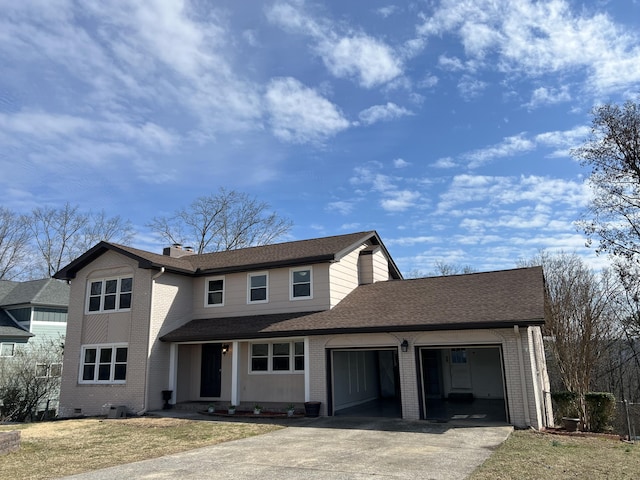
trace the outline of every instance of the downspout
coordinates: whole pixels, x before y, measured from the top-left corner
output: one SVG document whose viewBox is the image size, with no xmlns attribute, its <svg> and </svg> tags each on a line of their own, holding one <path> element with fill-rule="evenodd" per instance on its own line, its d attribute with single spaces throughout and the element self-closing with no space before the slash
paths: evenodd
<svg viewBox="0 0 640 480">
<path fill-rule="evenodd" d="M 153 317 L 154 303 L 154 290 L 155 282 L 159 277 L 165 273 L 165 266 L 161 267 L 159 272 L 152 276 L 151 283 L 149 305 L 149 321 L 148 344 L 147 358 L 145 371 L 143 408 L 141 411 L 137 412 L 137 415 L 143 415 L 147 410 L 148 384 L 150 357 L 152 344 L 150 336 L 151 325 Z"/>
<path fill-rule="evenodd" d="M 525 375 L 524 360 L 522 348 L 522 340 L 520 331 L 518 325 L 514 325 L 514 332 L 516 336 L 517 347 L 518 353 L 521 384 L 523 399 L 523 404 L 526 427 L 531 427 L 531 421 L 529 409 L 529 401 Z"/>
</svg>

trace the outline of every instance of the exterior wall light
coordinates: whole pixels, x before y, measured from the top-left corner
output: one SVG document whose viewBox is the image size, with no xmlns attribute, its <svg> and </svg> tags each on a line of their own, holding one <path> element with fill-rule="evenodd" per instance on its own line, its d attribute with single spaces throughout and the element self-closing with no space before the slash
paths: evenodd
<svg viewBox="0 0 640 480">
<path fill-rule="evenodd" d="M 405 339 L 403 339 L 403 340 L 400 346 L 401 346 L 401 351 L 406 353 L 407 351 L 408 353 L 409 344 L 407 340 Z"/>
<path fill-rule="evenodd" d="M 225 355 L 228 353 L 230 346 L 229 348 L 229 344 L 222 344 L 222 354 Z"/>
</svg>

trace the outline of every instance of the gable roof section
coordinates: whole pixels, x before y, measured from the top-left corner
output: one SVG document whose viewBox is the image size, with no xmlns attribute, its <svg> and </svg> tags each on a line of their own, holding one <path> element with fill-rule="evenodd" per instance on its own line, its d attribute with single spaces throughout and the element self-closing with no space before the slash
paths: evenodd
<svg viewBox="0 0 640 480">
<path fill-rule="evenodd" d="M 287 317 L 272 315 L 206 319 L 195 320 L 163 336 L 160 340 L 178 342 L 191 341 L 245 339 L 286 336 L 399 331 L 417 331 L 494 328 L 544 324 L 544 280 L 541 266 L 512 270 L 407 280 L 379 282 L 358 287 L 331 310 L 309 314 L 303 313 Z"/>
<path fill-rule="evenodd" d="M 4 310 L 0 309 L 0 340 L 25 340 L 35 335 L 29 332 L 14 321 Z"/>
<path fill-rule="evenodd" d="M 50 278 L 23 282 L 13 282 L 13 288 L 4 292 L 4 296 L 0 297 L 0 306 L 5 307 L 24 304 L 67 307 L 69 303 L 70 287 L 65 283 Z"/>
<path fill-rule="evenodd" d="M 106 242 L 101 242 L 55 274 L 55 278 L 68 280 L 74 278 L 77 272 L 107 251 L 111 250 L 136 260 L 141 268 L 159 269 L 163 267 L 169 271 L 190 275 L 201 275 L 218 274 L 334 261 L 361 245 L 367 243 L 381 247 L 388 259 L 391 278 L 402 278 L 401 274 L 375 231 L 369 231 L 314 239 L 288 242 L 199 255 L 187 255 L 177 258 Z"/>
</svg>

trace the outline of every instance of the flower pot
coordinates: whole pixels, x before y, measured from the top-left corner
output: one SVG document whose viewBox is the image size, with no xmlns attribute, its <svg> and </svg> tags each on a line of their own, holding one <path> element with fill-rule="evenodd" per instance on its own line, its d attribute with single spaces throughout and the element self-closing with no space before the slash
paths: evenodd
<svg viewBox="0 0 640 480">
<path fill-rule="evenodd" d="M 229 408 L 228 410 L 228 414 L 230 415 L 234 415 L 236 413 L 236 409 L 234 408 Z"/>
<path fill-rule="evenodd" d="M 254 412 L 252 412 L 256 415 L 257 415 L 261 414 L 261 409 L 254 409 Z"/>
<path fill-rule="evenodd" d="M 287 415 L 288 417 L 292 417 L 294 414 L 295 410 L 291 409 L 292 410 L 287 410 Z"/>
<path fill-rule="evenodd" d="M 304 407 L 305 405 L 305 416 L 310 417 L 318 417 L 319 415 L 320 408 L 321 402 L 309 401 L 311 402 L 305 402 Z"/>
<path fill-rule="evenodd" d="M 563 428 L 564 427 L 566 431 L 570 432 L 574 432 L 578 430 L 578 426 L 580 422 L 580 418 L 562 417 Z"/>
<path fill-rule="evenodd" d="M 207 413 L 214 413 L 215 411 L 215 407 L 210 406 L 207 411 L 209 412 Z"/>
</svg>

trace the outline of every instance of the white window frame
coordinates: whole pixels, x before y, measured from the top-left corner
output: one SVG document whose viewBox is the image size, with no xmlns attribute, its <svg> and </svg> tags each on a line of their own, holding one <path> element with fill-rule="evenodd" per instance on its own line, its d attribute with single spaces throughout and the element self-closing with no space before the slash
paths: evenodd
<svg viewBox="0 0 640 480">
<path fill-rule="evenodd" d="M 129 347 L 127 343 L 119 343 L 115 344 L 105 344 L 83 345 L 80 352 L 80 357 L 78 379 L 79 384 L 101 385 L 106 384 L 126 384 L 126 380 L 129 373 Z M 98 380 L 100 361 L 100 352 L 107 349 L 112 349 L 110 364 L 110 374 L 108 380 Z M 115 366 L 124 364 L 126 369 L 125 378 L 122 380 L 115 380 Z M 118 348 L 127 348 L 127 358 L 126 362 L 116 362 L 116 353 Z M 87 365 L 94 365 L 94 370 L 93 379 L 84 379 L 84 367 Z M 86 351 L 92 349 L 96 350 L 95 362 L 91 363 L 85 363 L 85 359 Z"/>
<path fill-rule="evenodd" d="M 298 267 L 290 269 L 289 278 L 290 278 L 289 287 L 290 301 L 306 300 L 313 299 L 313 271 L 311 266 L 307 266 L 305 267 Z M 305 284 L 308 283 L 309 285 L 309 296 L 294 296 L 294 289 L 295 285 L 300 284 Z M 309 282 L 303 282 L 294 283 L 295 273 L 304 271 L 308 271 L 309 275 Z"/>
<path fill-rule="evenodd" d="M 205 277 L 205 285 L 204 287 L 205 291 L 204 304 L 205 308 L 212 307 L 220 307 L 224 306 L 225 302 L 225 298 L 226 282 L 225 276 L 216 276 L 212 277 Z M 209 293 L 212 293 L 209 289 L 209 281 L 217 281 L 222 280 L 222 303 L 209 303 Z"/>
<path fill-rule="evenodd" d="M 255 272 L 247 274 L 247 304 L 269 303 L 269 275 L 267 271 L 261 272 Z M 265 277 L 265 287 L 255 287 L 255 289 L 260 288 L 265 288 L 265 300 L 251 300 L 251 293 L 254 288 L 252 288 L 251 283 L 252 278 L 263 276 Z"/>
<path fill-rule="evenodd" d="M 284 340 L 280 341 L 276 340 L 264 341 L 258 341 L 249 343 L 248 356 L 248 373 L 252 375 L 277 374 L 304 374 L 304 340 L 300 339 L 293 340 Z M 274 351 L 273 346 L 280 343 L 289 344 L 289 370 L 273 370 Z M 267 370 L 253 370 L 252 366 L 253 352 L 253 345 L 257 344 L 268 345 L 268 353 L 266 357 L 262 356 L 256 358 L 267 358 Z M 295 363 L 296 357 L 302 357 L 302 369 L 295 369 Z M 297 343 L 302 344 L 303 352 L 302 354 L 296 355 L 295 347 Z"/>
<path fill-rule="evenodd" d="M 87 314 L 99 314 L 117 312 L 126 312 L 131 310 L 131 307 L 124 308 L 120 308 L 120 303 L 122 295 L 128 294 L 131 296 L 130 305 L 133 303 L 133 275 L 123 275 L 123 276 L 89 279 L 87 285 L 85 312 Z M 108 281 L 115 281 L 117 282 L 116 286 L 115 299 L 115 309 L 104 309 L 105 297 L 112 294 L 106 294 L 106 285 Z M 100 305 L 98 310 L 90 310 L 90 300 L 95 297 L 100 297 Z M 121 289 L 122 283 L 124 279 L 131 279 L 131 290 L 123 292 Z M 101 292 L 97 295 L 92 295 L 92 284 L 101 282 Z"/>
<path fill-rule="evenodd" d="M 4 342 L 0 343 L 0 357 L 11 357 L 15 356 L 16 347 L 16 343 L 12 342 Z M 10 353 L 6 353 L 8 349 L 9 351 L 10 349 Z"/>
</svg>

